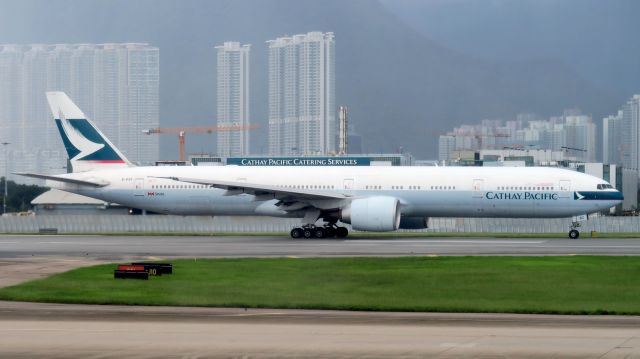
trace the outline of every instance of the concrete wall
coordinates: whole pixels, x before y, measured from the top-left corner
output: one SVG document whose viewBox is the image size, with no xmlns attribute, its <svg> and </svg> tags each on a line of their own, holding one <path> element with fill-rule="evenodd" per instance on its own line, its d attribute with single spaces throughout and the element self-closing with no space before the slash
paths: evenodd
<svg viewBox="0 0 640 359">
<path fill-rule="evenodd" d="M 46 216 L 0 217 L 0 233 L 36 233 L 42 230 L 55 229 L 62 234 L 85 233 L 191 233 L 252 232 L 287 232 L 301 222 L 296 219 L 279 219 L 264 217 L 189 217 L 154 215 L 144 216 L 116 215 L 107 216 L 97 215 L 80 215 L 76 216 Z M 479 218 L 430 218 L 430 228 L 416 232 L 504 232 L 527 233 L 551 233 L 568 232 L 571 219 L 501 219 Z M 640 232 L 640 217 L 598 217 L 582 223 L 581 231 L 616 232 Z"/>
</svg>

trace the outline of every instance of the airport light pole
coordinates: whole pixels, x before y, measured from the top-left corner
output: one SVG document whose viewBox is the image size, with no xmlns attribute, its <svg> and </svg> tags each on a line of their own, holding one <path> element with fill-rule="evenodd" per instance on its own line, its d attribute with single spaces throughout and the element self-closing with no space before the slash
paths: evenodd
<svg viewBox="0 0 640 359">
<path fill-rule="evenodd" d="M 7 214 L 7 207 L 6 202 L 8 194 L 8 185 L 7 187 L 8 179 L 8 151 L 7 146 L 11 143 L 7 142 L 2 142 L 1 144 L 2 144 L 4 149 L 5 155 L 5 159 L 4 163 L 5 167 L 4 186 L 3 207 L 3 214 Z"/>
</svg>

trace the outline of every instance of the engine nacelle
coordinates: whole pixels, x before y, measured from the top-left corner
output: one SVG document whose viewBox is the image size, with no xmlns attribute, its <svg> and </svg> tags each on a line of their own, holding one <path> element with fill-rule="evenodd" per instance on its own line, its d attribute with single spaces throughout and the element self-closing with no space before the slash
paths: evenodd
<svg viewBox="0 0 640 359">
<path fill-rule="evenodd" d="M 374 197 L 358 199 L 353 200 L 350 205 L 342 210 L 341 215 L 341 220 L 346 223 L 351 223 L 353 230 L 372 231 L 380 232 L 385 231 L 393 231 L 399 228 L 401 216 L 400 204 L 397 198 L 380 196 Z"/>
<path fill-rule="evenodd" d="M 428 223 L 429 217 L 412 217 L 402 216 L 400 222 L 399 228 L 402 229 L 423 229 L 428 228 Z"/>
</svg>

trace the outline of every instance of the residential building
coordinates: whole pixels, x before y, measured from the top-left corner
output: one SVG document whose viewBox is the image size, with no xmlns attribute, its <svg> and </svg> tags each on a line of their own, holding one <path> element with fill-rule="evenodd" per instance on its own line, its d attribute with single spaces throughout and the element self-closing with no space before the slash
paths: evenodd
<svg viewBox="0 0 640 359">
<path fill-rule="evenodd" d="M 603 118 L 603 162 L 606 164 L 617 164 L 621 165 L 623 162 L 623 152 L 625 148 L 622 141 L 623 135 L 622 129 L 623 111 L 619 110 L 617 115 L 613 115 Z"/>
<path fill-rule="evenodd" d="M 516 120 L 508 121 L 504 124 L 499 120 L 483 120 L 479 125 L 462 125 L 439 137 L 439 159 L 443 161 L 452 160 L 452 153 L 460 153 L 460 151 L 500 150 L 504 149 L 527 150 L 535 149 L 568 152 L 565 157 L 584 162 L 595 162 L 596 138 L 596 127 L 590 116 L 580 115 L 578 110 L 571 110 L 560 116 L 543 119 L 533 114 L 521 114 L 517 116 Z"/>
<path fill-rule="evenodd" d="M 269 53 L 269 149 L 270 155 L 324 155 L 336 152 L 337 127 L 335 101 L 335 57 L 333 33 L 311 32 L 305 34 L 283 37 L 268 41 Z"/>
<path fill-rule="evenodd" d="M 571 115 L 565 117 L 564 127 L 565 131 L 565 145 L 560 147 L 565 149 L 568 153 L 575 152 L 576 157 L 581 161 L 586 162 L 595 162 L 596 158 L 596 126 L 592 121 L 591 116 L 581 115 Z"/>
<path fill-rule="evenodd" d="M 452 160 L 452 155 L 456 148 L 456 137 L 452 135 L 441 135 L 439 138 L 439 154 L 438 161 L 448 161 Z"/>
<path fill-rule="evenodd" d="M 146 136 L 141 132 L 146 129 L 159 127 L 159 49 L 146 44 L 126 43 L 122 44 L 62 44 L 0 45 L 0 136 L 0 140 L 11 142 L 8 148 L 8 163 L 4 163 L 4 156 L 0 156 L 1 168 L 14 172 L 60 173 L 66 165 L 66 156 L 46 100 L 45 91 L 65 91 L 83 111 L 121 150 L 132 162 L 150 164 L 157 159 L 159 150 L 157 136 Z M 34 181 L 15 177 L 17 181 L 25 183 Z"/>
<path fill-rule="evenodd" d="M 622 109 L 622 126 L 621 149 L 624 167 L 627 168 L 640 169 L 640 132 L 640 94 L 638 94 L 629 99 Z"/>
<path fill-rule="evenodd" d="M 242 45 L 238 42 L 226 42 L 220 46 L 216 46 L 217 52 L 217 126 L 225 127 L 241 126 L 245 127 L 249 125 L 249 63 L 250 45 Z M 240 131 L 218 131 L 217 136 L 217 154 L 224 157 L 235 156 L 243 156 L 249 153 L 249 130 Z"/>
</svg>

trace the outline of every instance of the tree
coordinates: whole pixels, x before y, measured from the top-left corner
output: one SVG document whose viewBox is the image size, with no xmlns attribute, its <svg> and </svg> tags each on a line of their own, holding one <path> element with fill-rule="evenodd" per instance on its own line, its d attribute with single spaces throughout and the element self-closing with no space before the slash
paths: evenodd
<svg viewBox="0 0 640 359">
<path fill-rule="evenodd" d="M 50 188 L 34 185 L 30 185 L 18 184 L 10 180 L 7 184 L 8 188 L 7 207 L 7 212 L 23 212 L 29 210 L 31 206 L 31 201 L 42 193 L 46 192 Z M 5 177 L 0 178 L 0 201 L 4 201 L 4 186 Z"/>
</svg>

